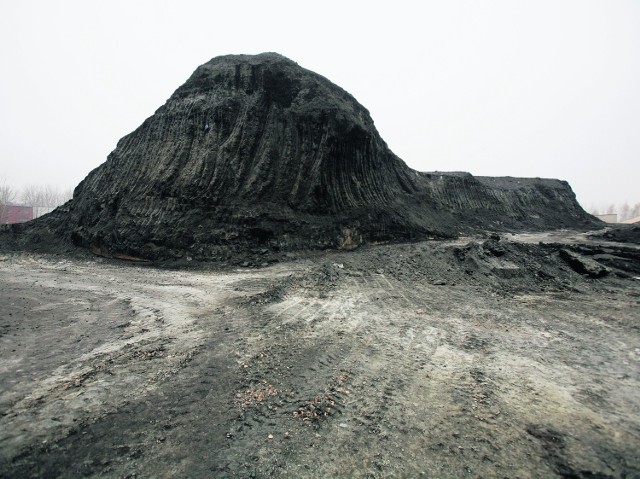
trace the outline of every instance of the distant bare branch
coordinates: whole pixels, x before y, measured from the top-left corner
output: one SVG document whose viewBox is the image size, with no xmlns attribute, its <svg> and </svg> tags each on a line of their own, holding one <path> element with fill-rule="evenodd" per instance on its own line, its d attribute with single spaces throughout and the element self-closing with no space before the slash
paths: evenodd
<svg viewBox="0 0 640 479">
<path fill-rule="evenodd" d="M 6 205 L 10 204 L 14 202 L 16 198 L 16 191 L 9 185 L 4 177 L 0 177 L 0 205 Z"/>
<path fill-rule="evenodd" d="M 21 194 L 21 202 L 28 206 L 51 207 L 56 207 L 64 203 L 70 198 L 68 190 L 61 191 L 57 188 L 50 185 L 37 185 L 31 184 L 24 187 Z"/>
</svg>

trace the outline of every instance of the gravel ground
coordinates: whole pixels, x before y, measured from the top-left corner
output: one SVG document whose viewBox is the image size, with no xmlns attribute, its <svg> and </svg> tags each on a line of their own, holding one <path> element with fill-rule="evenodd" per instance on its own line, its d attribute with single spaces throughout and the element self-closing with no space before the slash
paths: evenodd
<svg viewBox="0 0 640 479">
<path fill-rule="evenodd" d="M 565 231 L 542 234 L 372 246 L 352 251 L 290 255 L 266 267 L 210 265 L 179 269 L 90 258 L 6 253 L 0 263 L 0 477 L 497 477 L 640 478 L 640 248 L 634 243 L 620 244 Z"/>
</svg>

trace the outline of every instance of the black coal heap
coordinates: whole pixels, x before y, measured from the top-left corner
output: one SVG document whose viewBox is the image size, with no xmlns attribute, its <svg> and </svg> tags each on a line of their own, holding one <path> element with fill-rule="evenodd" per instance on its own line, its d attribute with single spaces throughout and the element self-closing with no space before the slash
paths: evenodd
<svg viewBox="0 0 640 479">
<path fill-rule="evenodd" d="M 121 140 L 106 162 L 91 172 L 75 189 L 73 200 L 51 214 L 22 227 L 14 228 L 14 240 L 23 245 L 75 244 L 100 254 L 153 259 L 192 257 L 196 259 L 222 258 L 233 252 L 258 247 L 286 250 L 330 247 L 353 248 L 364 242 L 413 240 L 431 237 L 451 237 L 463 232 L 486 230 L 547 229 L 562 227 L 584 228 L 594 225 L 594 219 L 580 208 L 568 183 L 556 180 L 500 178 L 482 178 L 460 173 L 421 173 L 413 170 L 391 152 L 378 133 L 367 110 L 343 89 L 279 54 L 269 53 L 257 55 L 234 55 L 217 57 L 197 68 L 190 78 L 141 126 Z"/>
</svg>

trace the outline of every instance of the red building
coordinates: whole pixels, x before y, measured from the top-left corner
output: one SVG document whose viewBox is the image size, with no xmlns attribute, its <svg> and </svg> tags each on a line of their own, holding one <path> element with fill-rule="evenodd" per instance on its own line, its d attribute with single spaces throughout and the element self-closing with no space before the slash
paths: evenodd
<svg viewBox="0 0 640 479">
<path fill-rule="evenodd" d="M 0 224 L 5 224 L 22 223 L 33 219 L 33 207 L 29 206 L 4 205 L 0 205 Z"/>
</svg>

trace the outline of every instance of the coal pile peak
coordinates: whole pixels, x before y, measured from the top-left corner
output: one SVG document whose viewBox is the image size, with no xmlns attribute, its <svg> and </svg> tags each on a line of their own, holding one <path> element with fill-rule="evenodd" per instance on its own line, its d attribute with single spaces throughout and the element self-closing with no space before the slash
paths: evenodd
<svg viewBox="0 0 640 479">
<path fill-rule="evenodd" d="M 568 184 L 557 180 L 476 178 L 468 174 L 420 173 L 413 170 L 389 150 L 377 131 L 368 111 L 345 91 L 325 78 L 274 52 L 255 55 L 233 55 L 218 57 L 198 67 L 188 80 L 141 126 L 120 140 L 106 162 L 91 172 L 75 189 L 73 200 L 47 217 L 17 230 L 20 244 L 72 243 L 104 255 L 151 259 L 176 258 L 216 259 L 257 247 L 281 250 L 336 247 L 348 249 L 372 241 L 401 241 L 454 236 L 463 231 L 587 227 L 595 221 L 580 208 Z"/>
</svg>

